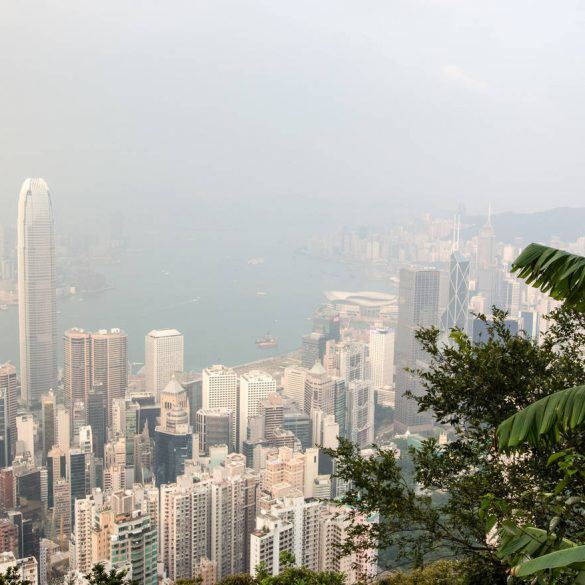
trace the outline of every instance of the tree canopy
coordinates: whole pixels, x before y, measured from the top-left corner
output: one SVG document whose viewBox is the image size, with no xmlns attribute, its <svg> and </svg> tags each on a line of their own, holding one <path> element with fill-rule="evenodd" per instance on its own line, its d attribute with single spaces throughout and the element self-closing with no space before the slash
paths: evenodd
<svg viewBox="0 0 585 585">
<path fill-rule="evenodd" d="M 547 444 L 521 444 L 513 457 L 500 453 L 495 438 L 497 429 L 502 422 L 533 403 L 567 387 L 585 385 L 585 316 L 567 308 L 558 309 L 551 315 L 548 329 L 539 345 L 522 333 L 512 335 L 506 322 L 507 314 L 494 308 L 493 321 L 481 316 L 486 325 L 487 339 L 476 345 L 464 331 L 452 330 L 449 344 L 442 344 L 437 328 L 421 329 L 416 337 L 429 357 L 430 367 L 415 371 L 427 392 L 415 398 L 421 411 L 432 411 L 438 424 L 450 430 L 450 442 L 441 445 L 435 438 L 425 439 L 419 449 L 412 448 L 397 461 L 393 451 L 376 447 L 372 456 L 363 458 L 355 446 L 342 439 L 338 449 L 329 451 L 336 461 L 337 475 L 351 485 L 343 500 L 354 512 L 355 517 L 380 512 L 380 522 L 374 525 L 352 524 L 350 541 L 344 545 L 345 551 L 376 545 L 395 551 L 395 559 L 390 565 L 410 563 L 417 568 L 430 559 L 456 557 L 466 562 L 467 583 L 505 584 L 509 575 L 509 565 L 501 556 L 493 530 L 507 521 L 511 508 L 537 528 L 546 529 L 556 513 L 550 502 L 535 495 L 553 492 L 564 472 L 547 461 L 556 449 Z M 408 482 L 402 471 L 402 460 L 412 458 L 414 484 Z M 583 443 L 579 434 L 562 439 L 561 448 L 572 448 Z M 575 536 L 583 527 L 580 521 L 567 526 L 566 537 Z"/>
</svg>

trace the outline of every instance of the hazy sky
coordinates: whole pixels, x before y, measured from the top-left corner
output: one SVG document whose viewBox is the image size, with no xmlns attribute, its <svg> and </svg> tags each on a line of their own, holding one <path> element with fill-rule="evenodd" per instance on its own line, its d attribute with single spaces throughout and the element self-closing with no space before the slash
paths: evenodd
<svg viewBox="0 0 585 585">
<path fill-rule="evenodd" d="M 555 3 L 536 0 L 356 0 L 186 0 L 0 0 L 0 214 L 15 214 L 18 189 L 25 176 L 45 176 L 63 215 L 74 217 L 87 211 L 134 207 L 183 209 L 196 214 L 198 202 L 217 198 L 238 206 L 249 200 L 283 202 L 317 197 L 337 208 L 363 209 L 365 218 L 381 205 L 387 217 L 399 205 L 448 207 L 464 200 L 472 212 L 484 209 L 490 199 L 496 210 L 540 209 L 552 206 L 583 205 L 585 117 L 585 4 L 579 0 Z"/>
</svg>

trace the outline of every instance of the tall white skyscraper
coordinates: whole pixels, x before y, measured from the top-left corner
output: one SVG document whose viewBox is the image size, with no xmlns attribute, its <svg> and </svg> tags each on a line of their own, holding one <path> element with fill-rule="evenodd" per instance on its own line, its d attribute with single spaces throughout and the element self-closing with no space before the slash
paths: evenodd
<svg viewBox="0 0 585 585">
<path fill-rule="evenodd" d="M 209 368 L 204 369 L 202 375 L 202 408 L 206 410 L 213 408 L 225 408 L 229 409 L 236 414 L 236 420 L 239 420 L 238 399 L 238 377 L 234 370 L 222 365 L 214 365 Z M 232 444 L 236 444 L 237 435 L 236 428 L 234 424 L 232 440 Z"/>
<path fill-rule="evenodd" d="M 184 365 L 184 344 L 183 335 L 175 329 L 166 329 L 164 330 L 152 330 L 145 336 L 145 379 L 146 391 L 153 394 L 158 398 L 161 392 L 166 386 L 175 372 L 183 371 Z"/>
<path fill-rule="evenodd" d="M 20 192 L 18 206 L 17 237 L 20 358 L 22 399 L 28 403 L 38 402 L 42 394 L 55 387 L 57 382 L 57 343 L 55 250 L 53 216 L 50 194 L 46 183 L 42 178 L 25 179 Z"/>
<path fill-rule="evenodd" d="M 266 398 L 268 394 L 276 392 L 276 382 L 270 374 L 256 370 L 246 373 L 240 377 L 239 408 L 239 449 L 242 450 L 243 444 L 247 437 L 247 429 L 249 417 L 259 414 L 260 405 L 260 401 Z"/>
<path fill-rule="evenodd" d="M 298 366 L 292 365 L 284 368 L 284 372 L 282 382 L 284 394 L 296 402 L 300 409 L 304 409 L 305 399 L 305 384 L 308 372 L 308 369 Z"/>
<path fill-rule="evenodd" d="M 392 386 L 393 382 L 394 356 L 394 332 L 387 328 L 375 328 L 370 331 L 370 357 L 371 377 L 373 385 L 376 390 L 380 390 L 386 386 Z"/>
</svg>

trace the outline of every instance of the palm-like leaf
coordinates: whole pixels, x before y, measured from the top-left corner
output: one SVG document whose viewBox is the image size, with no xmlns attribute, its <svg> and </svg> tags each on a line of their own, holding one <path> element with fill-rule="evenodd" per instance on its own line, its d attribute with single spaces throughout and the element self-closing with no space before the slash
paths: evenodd
<svg viewBox="0 0 585 585">
<path fill-rule="evenodd" d="M 512 569 L 512 575 L 520 577 L 525 577 L 544 570 L 574 568 L 582 572 L 585 571 L 585 546 L 574 546 L 576 547 L 558 550 L 525 562 L 518 565 Z"/>
<path fill-rule="evenodd" d="M 498 447 L 501 451 L 515 447 L 524 442 L 534 445 L 544 439 L 555 441 L 561 433 L 570 431 L 585 424 L 585 386 L 579 386 L 557 392 L 543 398 L 532 404 L 508 418 L 498 427 L 497 434 Z"/>
<path fill-rule="evenodd" d="M 566 305 L 579 311 L 585 311 L 585 257 L 568 253 L 561 250 L 538 244 L 532 243 L 525 249 L 512 265 L 512 271 L 517 272 L 519 277 L 531 285 L 550 295 L 554 299 L 564 301 Z"/>
</svg>

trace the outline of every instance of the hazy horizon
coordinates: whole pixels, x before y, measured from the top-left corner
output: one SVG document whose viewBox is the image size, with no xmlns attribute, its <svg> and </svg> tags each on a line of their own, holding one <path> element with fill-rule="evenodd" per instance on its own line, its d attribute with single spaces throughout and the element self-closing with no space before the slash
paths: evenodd
<svg viewBox="0 0 585 585">
<path fill-rule="evenodd" d="M 23 178 L 42 175 L 52 189 L 57 222 L 74 222 L 88 213 L 140 212 L 196 216 L 198 207 L 247 209 L 249 204 L 310 212 L 314 201 L 320 211 L 334 210 L 337 219 L 391 217 L 402 210 L 449 209 L 463 201 L 472 213 L 483 212 L 490 200 L 495 212 L 581 205 L 585 173 L 580 154 L 585 118 L 585 82 L 580 72 L 585 45 L 581 32 L 585 11 L 576 1 L 552 8 L 548 3 L 467 3 L 460 0 L 411 0 L 359 3 L 335 1 L 281 3 L 265 2 L 128 2 L 75 3 L 69 0 L 57 3 L 28 2 L 4 3 L 0 11 L 0 125 L 4 131 L 0 147 L 0 223 L 11 225 L 15 220 L 17 195 Z"/>
</svg>

